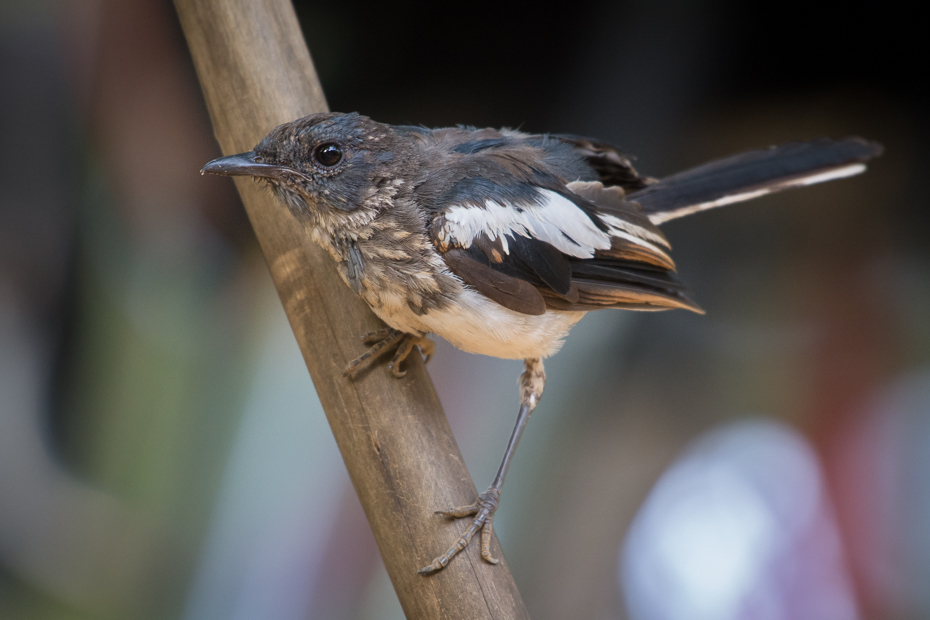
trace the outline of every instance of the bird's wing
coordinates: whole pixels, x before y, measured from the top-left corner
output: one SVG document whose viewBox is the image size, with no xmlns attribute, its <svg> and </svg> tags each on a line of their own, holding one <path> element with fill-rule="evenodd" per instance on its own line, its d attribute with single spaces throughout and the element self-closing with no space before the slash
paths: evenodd
<svg viewBox="0 0 930 620">
<path fill-rule="evenodd" d="M 566 152 L 527 142 L 507 144 L 514 136 L 484 136 L 478 148 L 458 146 L 455 158 L 443 163 L 441 175 L 419 187 L 420 195 L 432 217 L 429 230 L 432 241 L 451 271 L 489 298 L 510 309 L 527 314 L 542 314 L 546 309 L 585 310 L 608 307 L 656 310 L 677 307 L 699 310 L 673 275 L 674 264 L 668 254 L 666 237 L 640 212 L 638 206 L 625 200 L 620 188 L 606 188 L 598 181 L 568 181 L 556 171 L 576 165 L 559 160 Z"/>
<path fill-rule="evenodd" d="M 823 138 L 807 142 L 796 142 L 761 150 L 756 150 L 717 160 L 654 182 L 644 188 L 628 193 L 628 199 L 639 203 L 643 212 L 655 224 L 712 208 L 746 200 L 794 187 L 800 187 L 859 174 L 866 169 L 865 162 L 881 154 L 881 145 L 858 138 L 848 138 L 838 141 Z"/>
</svg>

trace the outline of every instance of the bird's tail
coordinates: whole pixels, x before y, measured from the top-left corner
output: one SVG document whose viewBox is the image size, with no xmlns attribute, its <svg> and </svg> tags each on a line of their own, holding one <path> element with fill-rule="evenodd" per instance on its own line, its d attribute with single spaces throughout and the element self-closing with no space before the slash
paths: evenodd
<svg viewBox="0 0 930 620">
<path fill-rule="evenodd" d="M 856 175 L 866 170 L 865 162 L 881 154 L 883 149 L 880 144 L 853 137 L 837 141 L 823 138 L 807 142 L 796 142 L 761 150 L 752 151 L 714 161 L 654 182 L 645 188 L 628 194 L 627 198 L 639 203 L 643 211 L 655 225 L 704 210 L 750 199 L 794 187 L 799 187 Z"/>
</svg>

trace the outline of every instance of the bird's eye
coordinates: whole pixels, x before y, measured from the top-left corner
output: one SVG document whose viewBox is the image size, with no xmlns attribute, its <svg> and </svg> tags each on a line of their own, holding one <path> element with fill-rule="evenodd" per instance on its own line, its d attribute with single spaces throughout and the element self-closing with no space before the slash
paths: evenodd
<svg viewBox="0 0 930 620">
<path fill-rule="evenodd" d="M 313 157 L 316 162 L 322 166 L 327 167 L 332 167 L 338 164 L 343 158 L 343 152 L 340 146 L 333 142 L 328 142 L 320 145 L 314 150 Z"/>
</svg>

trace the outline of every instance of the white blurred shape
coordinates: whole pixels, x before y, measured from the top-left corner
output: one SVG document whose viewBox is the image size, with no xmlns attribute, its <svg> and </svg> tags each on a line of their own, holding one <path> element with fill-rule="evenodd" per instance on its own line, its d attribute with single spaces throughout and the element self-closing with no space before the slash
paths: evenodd
<svg viewBox="0 0 930 620">
<path fill-rule="evenodd" d="M 805 618 L 821 620 L 845 620 L 857 617 L 832 514 L 823 492 L 822 474 L 814 452 L 802 437 L 787 427 L 772 422 L 756 421 L 732 424 L 713 431 L 696 441 L 660 478 L 632 524 L 620 557 L 621 585 L 633 620 L 799 620 Z"/>
<path fill-rule="evenodd" d="M 667 496 L 659 500 L 660 507 L 651 523 L 656 567 L 664 569 L 665 579 L 656 579 L 651 583 L 662 586 L 658 594 L 668 586 L 661 581 L 671 581 L 681 595 L 669 601 L 684 606 L 675 615 L 683 618 L 688 611 L 692 618 L 734 618 L 742 593 L 756 580 L 759 569 L 757 558 L 769 555 L 777 530 L 771 513 L 757 492 L 729 469 L 711 464 L 704 471 L 688 472 L 665 487 Z M 702 484 L 691 485 L 693 473 L 703 476 Z"/>
</svg>

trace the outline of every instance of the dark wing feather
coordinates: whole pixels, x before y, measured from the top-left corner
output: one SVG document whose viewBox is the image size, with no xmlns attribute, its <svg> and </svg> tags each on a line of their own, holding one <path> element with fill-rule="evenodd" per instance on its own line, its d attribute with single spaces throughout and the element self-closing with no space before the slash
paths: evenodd
<svg viewBox="0 0 930 620">
<path fill-rule="evenodd" d="M 632 165 L 632 157 L 625 154 L 612 145 L 588 138 L 565 134 L 561 134 L 552 136 L 573 146 L 578 154 L 582 156 L 597 175 L 598 179 L 606 186 L 615 186 L 620 187 L 627 191 L 635 191 L 643 188 L 655 180 L 640 175 Z"/>
<path fill-rule="evenodd" d="M 565 296 L 570 294 L 572 286 L 572 268 L 566 256 L 550 244 L 518 235 L 509 239 L 509 247 L 514 257 L 519 260 L 547 286 L 558 295 Z"/>
<path fill-rule="evenodd" d="M 702 309 L 688 296 L 688 290 L 671 271 L 661 271 L 652 266 L 643 267 L 642 263 L 608 258 L 596 258 L 584 261 L 572 261 L 573 281 L 579 292 L 579 298 L 575 309 L 593 309 L 607 307 L 627 307 L 634 306 L 638 309 L 663 309 L 675 307 L 703 313 Z"/>
<path fill-rule="evenodd" d="M 520 313 L 530 315 L 541 315 L 545 313 L 546 304 L 537 288 L 525 280 L 511 276 L 473 259 L 467 252 L 461 249 L 450 249 L 442 256 L 450 270 L 487 297 L 505 307 Z"/>
<path fill-rule="evenodd" d="M 610 308 L 647 311 L 657 311 L 675 308 L 685 309 L 703 314 L 704 312 L 699 306 L 685 296 L 673 296 L 636 285 L 617 282 L 577 279 L 576 284 L 579 291 L 579 301 L 573 304 L 558 298 L 546 297 L 547 307 L 558 310 L 577 311 L 589 311 Z"/>
<path fill-rule="evenodd" d="M 458 250 L 467 254 L 469 259 L 507 276 L 528 283 L 540 291 L 555 295 L 570 301 L 576 301 L 578 294 L 572 283 L 572 268 L 568 258 L 549 244 L 533 239 L 520 236 L 508 238 L 509 252 L 505 251 L 499 241 L 491 241 L 483 234 L 477 238 L 471 247 Z M 453 269 L 466 282 L 471 283 L 467 278 Z"/>
<path fill-rule="evenodd" d="M 822 138 L 813 141 L 790 143 L 768 149 L 752 151 L 711 162 L 660 180 L 640 190 L 628 194 L 628 199 L 637 201 L 646 215 L 656 224 L 704 210 L 749 199 L 790 188 L 808 185 L 859 173 L 865 170 L 864 163 L 882 153 L 881 145 L 858 138 L 849 138 L 839 141 Z"/>
<path fill-rule="evenodd" d="M 572 262 L 571 267 L 573 277 L 597 280 L 624 282 L 630 284 L 640 284 L 672 294 L 681 294 L 687 290 L 670 272 L 652 269 L 644 269 L 640 263 L 629 261 L 599 258 L 589 260 Z"/>
</svg>

